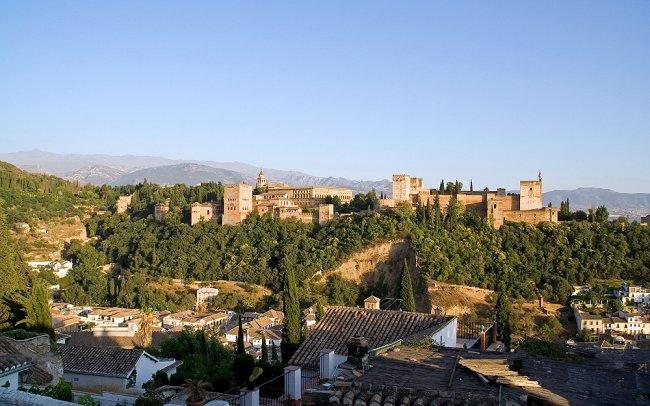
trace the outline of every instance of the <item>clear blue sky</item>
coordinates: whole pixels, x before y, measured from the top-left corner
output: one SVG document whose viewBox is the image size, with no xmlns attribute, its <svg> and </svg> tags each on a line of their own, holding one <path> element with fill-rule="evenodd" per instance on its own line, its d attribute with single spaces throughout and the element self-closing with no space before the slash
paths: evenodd
<svg viewBox="0 0 650 406">
<path fill-rule="evenodd" d="M 428 185 L 437 185 L 441 179 L 474 179 L 474 186 L 515 187 L 519 178 L 533 178 L 542 169 L 546 189 L 593 186 L 650 193 L 650 1 L 383 2 L 377 1 L 276 2 L 50 1 L 44 2 L 0 1 L 0 151 L 7 152 L 37 148 L 62 153 L 146 154 L 188 159 L 237 160 L 264 166 L 360 179 L 383 179 L 398 171 L 423 176 Z"/>
</svg>

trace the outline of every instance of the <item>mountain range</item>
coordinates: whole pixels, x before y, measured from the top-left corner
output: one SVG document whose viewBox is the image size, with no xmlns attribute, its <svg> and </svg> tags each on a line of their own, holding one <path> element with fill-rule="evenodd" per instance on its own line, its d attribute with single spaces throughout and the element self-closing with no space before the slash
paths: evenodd
<svg viewBox="0 0 650 406">
<path fill-rule="evenodd" d="M 209 181 L 220 181 L 226 183 L 245 182 L 254 183 L 259 172 L 262 168 L 268 180 L 293 185 L 313 185 L 349 188 L 356 193 L 365 193 L 374 188 L 378 192 L 390 193 L 392 183 L 388 180 L 370 181 L 361 181 L 338 177 L 320 177 L 301 172 L 264 168 L 240 162 L 223 162 L 192 160 L 178 160 L 161 157 L 125 155 L 117 156 L 98 154 L 59 154 L 37 150 L 9 153 L 0 153 L 0 160 L 11 163 L 29 172 L 53 174 L 71 180 L 99 185 L 106 184 L 116 186 L 141 182 L 145 179 L 152 182 L 163 184 L 185 183 L 191 185 Z"/>
<path fill-rule="evenodd" d="M 140 183 L 145 179 L 151 182 L 162 184 L 184 183 L 192 185 L 210 181 L 219 181 L 225 183 L 247 182 L 254 184 L 259 170 L 263 169 L 269 181 L 281 182 L 292 185 L 315 185 L 351 188 L 355 193 L 365 193 L 372 189 L 391 195 L 391 180 L 366 181 L 335 177 L 320 177 L 297 171 L 291 171 L 260 167 L 241 162 L 223 162 L 192 160 L 178 160 L 161 157 L 126 155 L 116 156 L 100 154 L 59 154 L 36 150 L 11 153 L 0 153 L 0 161 L 6 161 L 30 172 L 45 173 L 55 175 L 82 183 L 120 185 Z M 552 190 L 544 193 L 544 201 L 558 207 L 561 201 L 569 199 L 571 210 L 583 210 L 601 205 L 605 205 L 613 216 L 623 215 L 635 219 L 650 213 L 650 193 L 620 193 L 613 190 L 589 187 L 582 187 L 572 190 Z"/>
</svg>

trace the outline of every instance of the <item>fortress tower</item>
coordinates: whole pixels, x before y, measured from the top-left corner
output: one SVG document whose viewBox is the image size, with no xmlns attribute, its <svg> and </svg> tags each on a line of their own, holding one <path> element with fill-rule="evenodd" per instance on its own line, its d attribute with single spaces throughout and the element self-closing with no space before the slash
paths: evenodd
<svg viewBox="0 0 650 406">
<path fill-rule="evenodd" d="M 543 208 L 542 193 L 542 178 L 540 172 L 537 180 L 524 180 L 520 181 L 520 205 L 519 210 L 534 210 Z"/>
<path fill-rule="evenodd" d="M 253 207 L 252 192 L 252 186 L 244 183 L 238 184 L 226 184 L 224 187 L 224 213 L 222 217 L 222 224 L 227 225 L 233 225 L 242 222 L 251 212 Z"/>
<path fill-rule="evenodd" d="M 410 196 L 417 196 L 422 189 L 423 182 L 421 178 L 412 177 L 405 174 L 397 174 L 392 177 L 393 200 L 397 202 L 404 201 L 413 202 L 413 198 Z"/>
</svg>

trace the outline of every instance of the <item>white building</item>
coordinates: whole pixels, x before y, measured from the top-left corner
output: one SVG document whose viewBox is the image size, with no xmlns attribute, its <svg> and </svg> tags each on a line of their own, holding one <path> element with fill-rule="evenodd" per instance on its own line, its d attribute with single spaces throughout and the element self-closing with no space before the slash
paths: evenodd
<svg viewBox="0 0 650 406">
<path fill-rule="evenodd" d="M 138 394 L 144 392 L 143 385 L 150 380 L 155 373 L 162 370 L 170 377 L 175 373 L 181 362 L 174 359 L 166 359 L 154 357 L 143 350 L 112 347 L 94 347 L 63 345 L 55 345 L 52 350 L 62 357 L 63 365 L 64 379 L 72 384 L 74 390 L 97 392 L 110 391 L 119 393 Z"/>
<path fill-rule="evenodd" d="M 162 322 L 164 328 L 171 329 L 178 327 L 188 328 L 194 330 L 202 330 L 222 325 L 227 322 L 229 316 L 227 312 L 222 311 L 214 313 L 200 313 L 190 310 L 186 310 L 164 316 Z"/>
<path fill-rule="evenodd" d="M 197 289 L 196 296 L 196 306 L 198 307 L 204 304 L 209 306 L 213 304 L 215 298 L 219 295 L 219 290 L 215 288 L 211 287 L 202 287 Z"/>
<path fill-rule="evenodd" d="M 60 261 L 28 261 L 28 266 L 33 269 L 37 270 L 41 268 L 46 268 L 51 269 L 55 276 L 59 278 L 63 278 L 68 275 L 69 271 L 73 268 L 73 262 L 65 260 Z"/>
<path fill-rule="evenodd" d="M 638 286 L 629 286 L 625 283 L 622 290 L 616 292 L 616 296 L 621 299 L 624 304 L 633 303 L 637 304 L 639 303 L 646 304 L 650 304 L 650 289 L 645 288 Z"/>
</svg>

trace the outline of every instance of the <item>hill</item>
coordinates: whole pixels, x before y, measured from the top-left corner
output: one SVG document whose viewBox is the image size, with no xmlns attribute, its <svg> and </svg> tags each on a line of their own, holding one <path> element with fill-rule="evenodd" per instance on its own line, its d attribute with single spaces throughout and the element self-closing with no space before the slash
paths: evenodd
<svg viewBox="0 0 650 406">
<path fill-rule="evenodd" d="M 572 190 L 557 190 L 544 193 L 544 202 L 552 202 L 554 206 L 559 206 L 560 202 L 569 198 L 571 210 L 584 210 L 602 205 L 608 208 L 611 215 L 620 216 L 626 216 L 635 219 L 650 213 L 650 193 L 620 193 L 609 189 L 595 188 L 586 188 L 585 187 Z"/>
<path fill-rule="evenodd" d="M 195 185 L 208 182 L 236 183 L 243 182 L 254 183 L 254 178 L 233 171 L 201 165 L 189 163 L 171 165 L 152 168 L 141 169 L 123 174 L 110 183 L 114 185 L 126 185 L 142 183 L 145 179 L 150 182 L 165 185 L 180 184 Z"/>
</svg>

